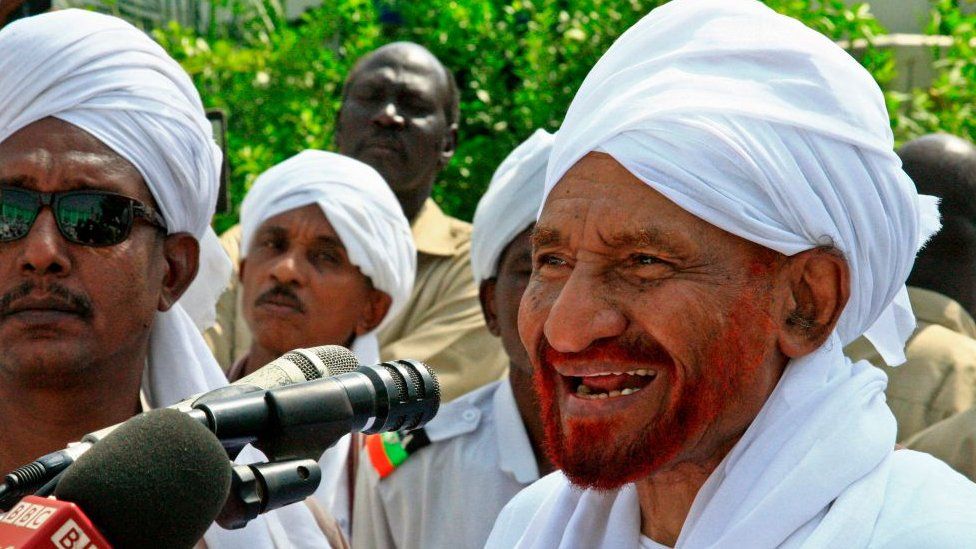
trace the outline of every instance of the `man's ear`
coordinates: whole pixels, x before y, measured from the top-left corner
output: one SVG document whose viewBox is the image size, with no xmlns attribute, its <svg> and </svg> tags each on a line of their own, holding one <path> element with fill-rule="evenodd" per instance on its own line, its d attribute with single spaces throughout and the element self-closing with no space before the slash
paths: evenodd
<svg viewBox="0 0 976 549">
<path fill-rule="evenodd" d="M 836 249 L 820 247 L 805 251 L 788 258 L 781 273 L 787 278 L 788 293 L 780 313 L 780 349 L 787 357 L 796 358 L 809 354 L 821 346 L 833 331 L 850 296 L 850 272 L 847 262 Z"/>
<path fill-rule="evenodd" d="M 371 287 L 368 293 L 364 309 L 356 328 L 355 332 L 357 336 L 363 335 L 375 329 L 381 323 L 388 313 L 392 303 L 392 298 L 386 293 Z"/>
<path fill-rule="evenodd" d="M 500 332 L 494 297 L 497 280 L 494 278 L 483 280 L 479 288 L 479 299 L 484 319 L 489 330 L 495 337 L 500 337 Z"/>
<path fill-rule="evenodd" d="M 448 164 L 452 158 L 457 148 L 458 126 L 456 122 L 449 127 L 445 133 L 440 154 L 439 163 L 442 168 Z"/>
<path fill-rule="evenodd" d="M 167 311 L 177 302 L 197 275 L 199 264 L 199 243 L 195 237 L 188 233 L 177 233 L 165 236 L 163 244 L 163 251 L 166 270 L 163 280 L 159 301 L 157 307 L 159 311 Z"/>
</svg>

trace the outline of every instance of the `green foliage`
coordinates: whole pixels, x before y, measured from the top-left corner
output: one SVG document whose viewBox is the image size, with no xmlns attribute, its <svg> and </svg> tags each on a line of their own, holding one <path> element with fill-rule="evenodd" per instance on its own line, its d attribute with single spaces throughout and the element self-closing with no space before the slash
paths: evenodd
<svg viewBox="0 0 976 549">
<path fill-rule="evenodd" d="M 932 4 L 931 18 L 926 30 L 927 34 L 952 37 L 949 47 L 932 47 L 932 53 L 937 74 L 927 89 L 917 89 L 903 96 L 904 107 L 892 118 L 897 141 L 902 142 L 928 133 L 947 132 L 976 141 L 976 120 L 973 115 L 976 98 L 976 89 L 973 84 L 976 80 L 976 15 L 968 14 L 962 9 L 958 0 L 934 0 Z"/>
<path fill-rule="evenodd" d="M 469 220 L 495 168 L 510 151 L 537 128 L 556 129 L 578 86 L 598 58 L 623 31 L 665 0 L 349 0 L 337 0 L 305 13 L 299 22 L 285 22 L 278 0 L 236 0 L 232 30 L 190 30 L 171 23 L 153 34 L 193 77 L 208 107 L 225 108 L 229 117 L 228 149 L 232 173 L 232 203 L 237 206 L 255 177 L 262 171 L 305 148 L 333 148 L 333 130 L 344 77 L 358 57 L 380 45 L 397 40 L 413 40 L 431 49 L 455 73 L 461 93 L 460 145 L 454 159 L 440 178 L 433 195 L 448 213 Z M 859 51 L 859 59 L 883 86 L 892 78 L 894 64 L 890 53 L 872 46 L 873 38 L 885 32 L 864 4 L 848 6 L 841 0 L 765 0 L 772 8 L 798 19 L 835 40 L 867 40 L 868 48 Z M 236 220 L 236 211 L 218 216 L 218 229 L 224 229 Z M 957 70 L 972 82 L 972 64 Z M 891 96 L 892 110 L 902 105 L 899 97 Z"/>
</svg>

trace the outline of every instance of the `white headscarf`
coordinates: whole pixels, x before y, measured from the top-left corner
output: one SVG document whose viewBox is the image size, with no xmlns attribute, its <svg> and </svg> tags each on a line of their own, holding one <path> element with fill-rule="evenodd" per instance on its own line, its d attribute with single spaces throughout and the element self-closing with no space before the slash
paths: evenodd
<svg viewBox="0 0 976 549">
<path fill-rule="evenodd" d="M 145 34 L 121 19 L 86 11 L 64 10 L 19 20 L 0 31 L 0 142 L 30 124 L 47 117 L 58 118 L 85 130 L 135 166 L 144 179 L 171 233 L 188 232 L 201 242 L 200 267 L 196 279 L 181 300 L 166 312 L 155 314 L 143 390 L 154 408 L 173 404 L 189 396 L 226 385 L 226 379 L 207 347 L 199 331 L 214 319 L 214 305 L 231 273 L 231 265 L 209 226 L 216 202 L 221 154 L 212 137 L 212 131 L 196 89 L 182 68 Z M 245 530 L 230 532 L 212 526 L 205 539 L 210 548 L 241 546 L 242 539 L 250 547 L 267 547 L 288 542 L 288 535 L 307 538 L 307 547 L 328 547 L 310 512 L 303 506 L 291 506 L 253 521 Z"/>
<path fill-rule="evenodd" d="M 501 254 L 514 238 L 534 223 L 541 204 L 547 164 L 554 136 L 540 128 L 509 154 L 498 167 L 485 194 L 478 203 L 473 222 L 471 249 L 471 263 L 475 280 L 477 284 L 496 275 Z"/>
<path fill-rule="evenodd" d="M 398 314 L 409 298 L 413 287 L 416 269 L 416 251 L 409 224 L 395 196 L 378 172 L 364 163 L 342 155 L 316 150 L 307 150 L 267 170 L 259 176 L 246 196 L 241 209 L 241 256 L 246 257 L 258 228 L 268 219 L 285 212 L 313 204 L 318 205 L 340 238 L 352 264 L 371 280 L 375 288 L 388 294 L 393 300 L 389 311 L 377 329 L 356 338 L 351 348 L 362 364 L 375 364 L 379 362 L 379 347 L 376 332 Z M 320 461 L 322 481 L 315 495 L 332 513 L 348 536 L 349 531 L 347 459 L 350 441 L 346 435 L 323 455 Z"/>
<path fill-rule="evenodd" d="M 379 361 L 379 348 L 375 333 L 399 313 L 405 305 L 412 290 L 416 269 L 416 252 L 409 225 L 393 193 L 378 172 L 364 163 L 339 154 L 316 150 L 307 150 L 261 173 L 247 194 L 241 208 L 241 256 L 246 257 L 257 229 L 268 219 L 284 212 L 312 204 L 318 205 L 339 236 L 349 256 L 350 262 L 372 281 L 374 287 L 390 296 L 392 301 L 390 310 L 377 329 L 356 339 L 353 348 L 361 362 L 371 364 Z"/>
<path fill-rule="evenodd" d="M 827 38 L 753 0 L 675 0 L 649 14 L 620 37 L 589 73 L 572 103 L 554 144 L 547 175 L 547 195 L 572 165 L 592 150 L 608 153 L 634 175 L 690 213 L 735 235 L 788 255 L 828 244 L 843 252 L 851 271 L 851 295 L 836 330 L 819 350 L 789 363 L 782 379 L 751 426 L 699 491 L 676 547 L 866 546 L 883 503 L 895 438 L 895 421 L 884 401 L 885 375 L 864 361 L 852 365 L 842 354 L 842 345 L 865 333 L 890 365 L 904 362 L 903 347 L 915 326 L 904 284 L 918 249 L 939 227 L 936 199 L 918 195 L 896 156 L 882 93 L 866 71 Z M 575 490 L 565 480 L 533 511 L 513 504 L 495 525 L 498 534 L 522 512 L 532 516 L 518 546 L 573 547 L 633 547 L 638 543 L 641 524 L 633 485 L 611 493 Z"/>
</svg>

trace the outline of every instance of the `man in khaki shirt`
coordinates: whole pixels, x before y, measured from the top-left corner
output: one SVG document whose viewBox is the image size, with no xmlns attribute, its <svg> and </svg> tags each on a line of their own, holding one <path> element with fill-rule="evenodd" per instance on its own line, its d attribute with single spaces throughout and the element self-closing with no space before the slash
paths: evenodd
<svg viewBox="0 0 976 549">
<path fill-rule="evenodd" d="M 501 346 L 485 327 L 469 262 L 471 225 L 445 215 L 430 197 L 436 177 L 452 158 L 457 141 L 458 91 L 452 75 L 427 49 L 413 43 L 394 43 L 382 47 L 360 59 L 349 74 L 343 90 L 343 103 L 338 117 L 336 140 L 340 152 L 364 162 L 376 169 L 389 184 L 410 222 L 417 250 L 417 275 L 413 292 L 403 312 L 379 333 L 382 359 L 413 358 L 428 362 L 439 375 L 443 397 L 447 401 L 505 375 L 506 359 Z M 206 336 L 224 368 L 228 368 L 250 345 L 236 295 L 226 295 L 219 301 L 217 325 Z M 234 260 L 239 254 L 239 228 L 234 227 L 221 238 Z"/>
<path fill-rule="evenodd" d="M 881 366 L 889 376 L 887 400 L 898 421 L 898 439 L 911 448 L 932 454 L 976 479 L 976 463 L 973 458 L 973 446 L 976 441 L 976 411 L 960 414 L 976 406 L 976 325 L 972 315 L 976 306 L 976 156 L 976 147 L 961 139 L 947 135 L 930 135 L 909 142 L 899 151 L 905 170 L 917 185 L 919 193 L 939 196 L 943 227 L 921 251 L 909 279 L 909 296 L 919 325 L 906 346 L 907 363 L 895 368 Z M 867 359 L 880 366 L 880 358 L 867 341 L 861 338 L 844 349 L 852 359 Z"/>
</svg>

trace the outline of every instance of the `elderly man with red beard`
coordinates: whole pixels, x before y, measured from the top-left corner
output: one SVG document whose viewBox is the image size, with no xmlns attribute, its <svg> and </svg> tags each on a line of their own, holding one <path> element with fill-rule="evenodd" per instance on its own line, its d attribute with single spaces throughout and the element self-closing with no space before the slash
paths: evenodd
<svg viewBox="0 0 976 549">
<path fill-rule="evenodd" d="M 550 155 L 543 208 L 533 233 L 533 275 L 522 297 L 519 331 L 534 366 L 550 456 L 560 469 L 519 493 L 501 513 L 486 546 L 584 548 L 961 547 L 976 540 L 976 486 L 931 456 L 895 447 L 896 421 L 884 403 L 885 373 L 864 361 L 853 363 L 842 354 L 843 345 L 864 334 L 888 364 L 904 363 L 904 343 L 915 327 L 904 284 L 918 249 L 939 226 L 936 199 L 918 194 L 895 155 L 883 97 L 870 75 L 830 40 L 752 0 L 675 0 L 649 14 L 621 37 L 589 73 L 569 108 Z"/>
</svg>

